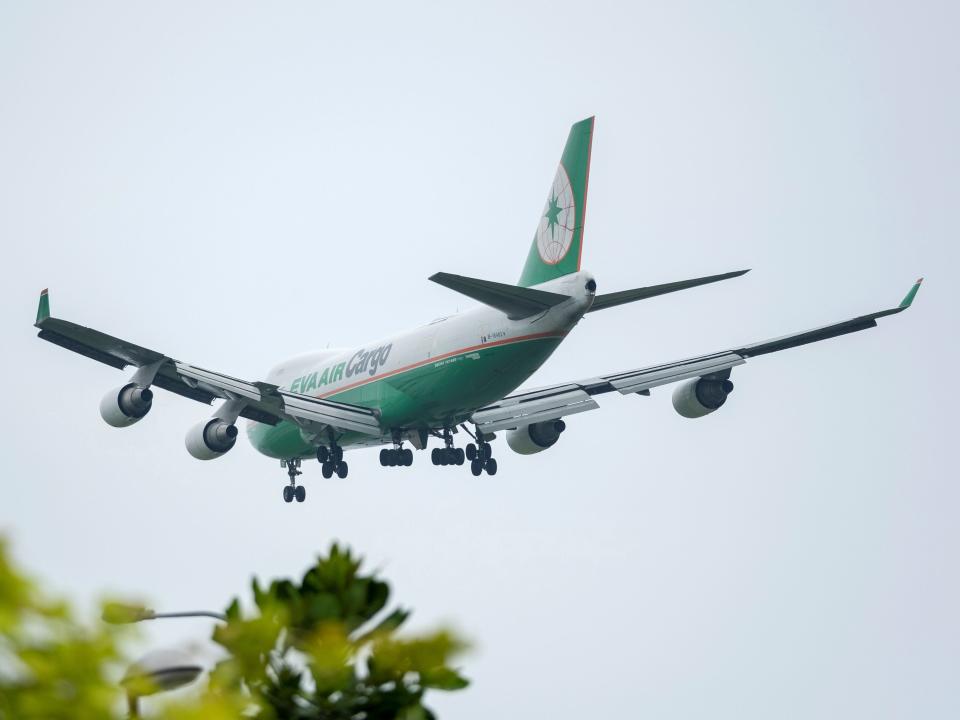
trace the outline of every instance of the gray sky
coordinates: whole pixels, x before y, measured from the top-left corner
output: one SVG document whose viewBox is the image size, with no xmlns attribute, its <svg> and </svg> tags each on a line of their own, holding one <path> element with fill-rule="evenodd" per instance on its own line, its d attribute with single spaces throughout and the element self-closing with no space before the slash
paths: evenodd
<svg viewBox="0 0 960 720">
<path fill-rule="evenodd" d="M 431 702 L 447 718 L 644 716 L 662 718 L 958 717 L 960 652 L 955 398 L 960 166 L 956 3 L 549 3 L 272 3 L 18 3 L 0 2 L 0 221 L 5 394 L 0 521 L 21 560 L 56 588 L 86 602 L 105 590 L 142 595 L 158 608 L 222 607 L 251 577 L 297 574 L 334 538 L 354 545 L 393 582 L 396 599 L 415 608 L 418 629 L 450 621 L 478 643 L 464 663 L 472 688 Z M 513 283 L 520 271 L 570 123 L 597 114 L 584 260 L 604 292 L 749 267 L 743 278 L 589 316 L 534 379 L 540 384 L 717 350 L 891 306 L 922 273 L 928 279 L 913 309 L 868 332 L 763 358 L 733 372 L 737 388 L 722 412 L 691 422 L 673 413 L 668 392 L 602 399 L 602 411 L 576 416 L 557 447 L 536 457 L 519 457 L 498 441 L 499 475 L 474 479 L 464 468 L 381 469 L 373 452 L 351 454 L 349 480 L 323 480 L 315 464 L 305 467 L 306 505 L 282 503 L 283 470 L 244 444 L 218 462 L 197 463 L 183 449 L 183 432 L 210 410 L 161 392 L 149 417 L 129 430 L 111 430 L 97 416 L 99 398 L 125 375 L 36 340 L 31 325 L 40 288 L 51 286 L 53 312 L 189 361 L 254 380 L 284 356 L 319 347 L 360 343 L 465 306 L 464 299 L 425 280 L 438 269 Z M 192 644 L 210 632 L 207 622 L 150 626 L 143 646 Z"/>
</svg>

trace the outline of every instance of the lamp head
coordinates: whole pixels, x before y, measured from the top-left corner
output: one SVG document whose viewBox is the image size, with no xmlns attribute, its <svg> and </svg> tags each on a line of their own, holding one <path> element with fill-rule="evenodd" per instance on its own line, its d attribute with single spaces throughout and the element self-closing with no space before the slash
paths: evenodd
<svg viewBox="0 0 960 720">
<path fill-rule="evenodd" d="M 121 684 L 131 696 L 140 697 L 183 687 L 193 682 L 204 670 L 188 653 L 181 650 L 169 649 L 151 651 L 132 664 L 122 679 Z"/>
</svg>

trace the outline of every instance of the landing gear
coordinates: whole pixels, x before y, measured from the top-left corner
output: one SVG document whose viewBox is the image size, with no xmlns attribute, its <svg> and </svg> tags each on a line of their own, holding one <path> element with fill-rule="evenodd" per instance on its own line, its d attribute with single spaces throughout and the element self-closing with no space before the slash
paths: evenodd
<svg viewBox="0 0 960 720">
<path fill-rule="evenodd" d="M 413 451 L 408 448 L 401 448 L 397 447 L 392 449 L 386 448 L 382 449 L 379 456 L 380 464 L 385 467 L 404 466 L 412 466 L 413 462 Z"/>
<path fill-rule="evenodd" d="M 431 452 L 431 460 L 434 465 L 462 465 L 465 460 L 465 453 L 463 449 L 453 447 L 453 442 L 450 428 L 444 428 L 443 433 L 440 437 L 444 440 L 444 448 L 434 448 Z"/>
<path fill-rule="evenodd" d="M 497 462 L 492 456 L 492 448 L 490 444 L 483 439 L 483 435 L 478 428 L 475 437 L 478 443 L 468 443 L 465 449 L 466 456 L 471 462 L 471 471 L 474 476 L 478 476 L 485 470 L 491 476 L 496 474 L 497 470 Z M 465 426 L 465 430 L 469 433 Z"/>
<path fill-rule="evenodd" d="M 343 449 L 331 438 L 330 448 L 320 445 L 317 450 L 317 458 L 321 465 L 321 470 L 323 477 L 327 479 L 331 478 L 335 472 L 340 479 L 346 478 L 348 473 L 348 465 L 343 459 Z"/>
<path fill-rule="evenodd" d="M 463 448 L 454 448 L 450 428 L 444 428 L 442 436 L 438 432 L 433 433 L 442 438 L 445 446 L 441 448 L 434 448 L 431 452 L 431 459 L 434 465 L 462 465 L 469 460 L 472 474 L 477 477 L 485 470 L 490 476 L 497 473 L 497 462 L 493 459 L 491 445 L 483 439 L 483 434 L 478 431 L 476 435 L 470 432 L 465 426 L 461 425 L 466 432 L 478 442 L 469 443 Z"/>
<path fill-rule="evenodd" d="M 446 447 L 444 448 L 434 448 L 431 452 L 431 460 L 434 465 L 440 465 L 444 466 L 451 465 L 460 465 L 464 464 L 465 458 L 465 454 L 463 448 Z"/>
<path fill-rule="evenodd" d="M 289 484 L 283 488 L 283 498 L 285 502 L 290 503 L 295 499 L 302 503 L 305 499 L 306 494 L 304 486 L 296 484 L 296 477 L 303 473 L 299 470 L 302 461 L 298 458 L 281 461 L 281 466 L 286 468 L 289 479 Z"/>
</svg>

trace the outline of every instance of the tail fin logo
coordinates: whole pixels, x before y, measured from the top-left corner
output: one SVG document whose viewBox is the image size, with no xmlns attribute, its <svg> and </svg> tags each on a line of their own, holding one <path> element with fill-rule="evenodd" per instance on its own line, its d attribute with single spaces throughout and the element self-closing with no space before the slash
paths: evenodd
<svg viewBox="0 0 960 720">
<path fill-rule="evenodd" d="M 575 197 L 566 171 L 561 163 L 558 168 L 550 190 L 536 234 L 536 243 L 540 257 L 545 264 L 556 265 L 565 257 L 570 248 L 574 234 L 576 215 Z"/>
</svg>

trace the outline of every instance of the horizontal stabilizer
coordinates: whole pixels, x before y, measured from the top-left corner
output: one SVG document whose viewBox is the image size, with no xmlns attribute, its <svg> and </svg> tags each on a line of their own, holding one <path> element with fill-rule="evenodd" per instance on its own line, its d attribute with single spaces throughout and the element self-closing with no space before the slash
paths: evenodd
<svg viewBox="0 0 960 720">
<path fill-rule="evenodd" d="M 566 295 L 441 272 L 438 272 L 428 279 L 503 312 L 511 319 L 520 319 L 539 314 L 570 299 L 570 297 Z"/>
<path fill-rule="evenodd" d="M 750 270 L 742 270 L 733 272 L 652 286 L 604 294 L 598 294 L 588 312 L 597 311 L 624 304 L 702 285 L 742 276 Z"/>
</svg>

